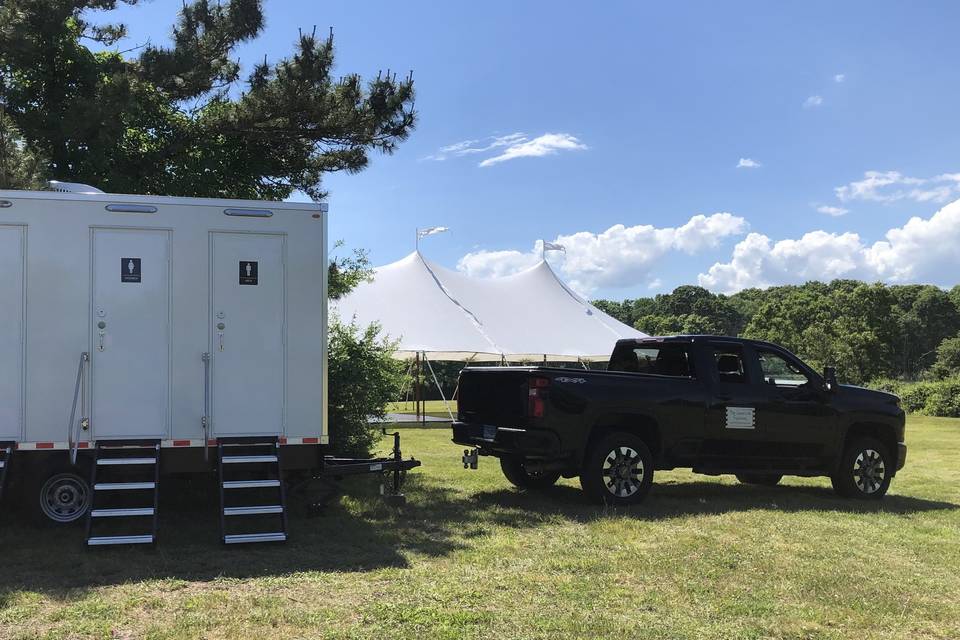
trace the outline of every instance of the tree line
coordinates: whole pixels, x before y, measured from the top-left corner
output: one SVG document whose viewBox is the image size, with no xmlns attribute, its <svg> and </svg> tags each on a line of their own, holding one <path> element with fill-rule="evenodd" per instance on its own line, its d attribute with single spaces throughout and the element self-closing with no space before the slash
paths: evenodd
<svg viewBox="0 0 960 640">
<path fill-rule="evenodd" d="M 699 286 L 679 286 L 672 293 L 621 301 L 595 300 L 595 306 L 621 321 L 651 335 L 692 334 L 730 335 L 765 340 L 782 345 L 818 369 L 827 365 L 836 366 L 842 381 L 859 384 L 886 378 L 897 380 L 930 380 L 946 378 L 960 374 L 960 284 L 948 291 L 932 285 L 889 285 L 851 280 L 835 280 L 829 283 L 817 282 L 760 289 L 751 288 L 732 295 L 715 294 Z"/>
</svg>

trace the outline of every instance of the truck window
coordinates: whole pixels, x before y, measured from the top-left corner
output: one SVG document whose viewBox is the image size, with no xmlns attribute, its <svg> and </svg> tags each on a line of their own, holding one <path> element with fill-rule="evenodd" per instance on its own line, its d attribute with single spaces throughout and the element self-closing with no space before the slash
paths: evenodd
<svg viewBox="0 0 960 640">
<path fill-rule="evenodd" d="M 694 377 L 694 371 L 687 346 L 682 344 L 667 344 L 635 345 L 625 344 L 619 346 L 615 349 L 608 366 L 608 371 L 614 371 L 652 374 L 679 377 Z"/>
<path fill-rule="evenodd" d="M 770 351 L 759 350 L 758 353 L 764 382 L 778 386 L 798 387 L 811 381 L 806 374 L 794 363 L 777 354 Z"/>
<path fill-rule="evenodd" d="M 728 383 L 745 383 L 747 379 L 744 364 L 743 351 L 741 347 L 732 345 L 724 345 L 722 346 L 714 346 L 714 360 L 716 364 L 716 374 L 719 382 Z"/>
</svg>

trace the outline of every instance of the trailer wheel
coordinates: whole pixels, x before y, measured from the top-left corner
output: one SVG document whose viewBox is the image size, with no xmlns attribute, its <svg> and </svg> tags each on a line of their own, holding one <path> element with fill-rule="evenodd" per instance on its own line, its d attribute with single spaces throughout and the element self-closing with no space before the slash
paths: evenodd
<svg viewBox="0 0 960 640">
<path fill-rule="evenodd" d="M 551 487 L 556 483 L 560 476 L 560 472 L 530 472 L 526 469 L 522 458 L 510 457 L 505 456 L 500 458 L 500 462 L 502 471 L 507 480 L 515 486 L 521 489 L 545 489 Z"/>
<path fill-rule="evenodd" d="M 747 473 L 736 475 L 737 480 L 742 483 L 772 487 L 778 485 L 782 478 L 782 474 Z"/>
<path fill-rule="evenodd" d="M 615 432 L 607 435 L 595 443 L 588 453 L 580 476 L 581 486 L 586 494 L 595 501 L 611 505 L 628 506 L 641 502 L 651 488 L 654 472 L 652 454 L 644 441 L 636 435 L 623 432 Z"/>
<path fill-rule="evenodd" d="M 77 522 L 85 516 L 92 502 L 92 492 L 87 480 L 75 472 L 57 472 L 34 483 L 32 490 L 28 492 L 29 503 L 33 505 L 32 509 L 35 520 L 42 524 L 67 525 Z"/>
<path fill-rule="evenodd" d="M 875 438 L 865 437 L 854 441 L 846 448 L 841 458 L 839 468 L 831 478 L 833 487 L 837 493 L 845 497 L 866 500 L 880 500 L 888 490 L 892 478 L 893 462 L 884 444 Z"/>
</svg>

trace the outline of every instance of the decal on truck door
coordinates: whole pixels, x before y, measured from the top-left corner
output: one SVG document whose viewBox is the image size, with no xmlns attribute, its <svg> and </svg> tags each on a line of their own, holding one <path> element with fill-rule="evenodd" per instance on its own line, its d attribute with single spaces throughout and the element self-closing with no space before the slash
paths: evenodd
<svg viewBox="0 0 960 640">
<path fill-rule="evenodd" d="M 240 261 L 239 282 L 240 285 L 258 285 L 258 261 Z"/>
<path fill-rule="evenodd" d="M 747 407 L 726 407 L 726 428 L 731 429 L 755 429 L 755 409 Z"/>
<path fill-rule="evenodd" d="M 141 258 L 121 258 L 121 282 L 126 283 L 141 283 Z"/>
</svg>

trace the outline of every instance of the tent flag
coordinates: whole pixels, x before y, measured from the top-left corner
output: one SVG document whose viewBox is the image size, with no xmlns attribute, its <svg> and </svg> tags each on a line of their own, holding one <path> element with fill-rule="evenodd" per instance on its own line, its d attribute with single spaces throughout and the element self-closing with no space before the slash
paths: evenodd
<svg viewBox="0 0 960 640">
<path fill-rule="evenodd" d="M 435 226 L 417 230 L 417 234 L 418 240 L 428 236 L 437 234 L 445 232 L 449 230 L 449 228 L 444 226 Z"/>
<path fill-rule="evenodd" d="M 565 246 L 560 244 L 547 241 L 543 241 L 543 251 L 561 251 L 565 252 Z"/>
</svg>

